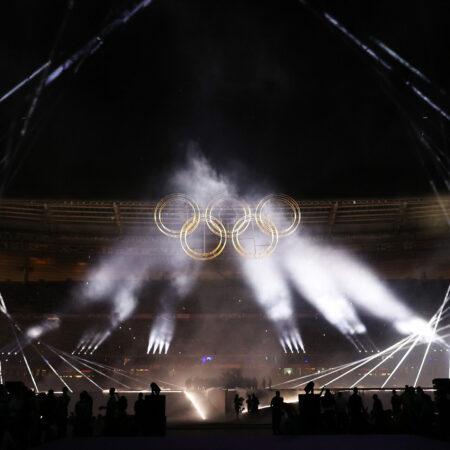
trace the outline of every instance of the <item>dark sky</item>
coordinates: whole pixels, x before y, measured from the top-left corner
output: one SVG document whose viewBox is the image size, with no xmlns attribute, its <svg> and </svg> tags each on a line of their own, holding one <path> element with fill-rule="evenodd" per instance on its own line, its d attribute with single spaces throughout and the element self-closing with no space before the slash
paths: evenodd
<svg viewBox="0 0 450 450">
<path fill-rule="evenodd" d="M 161 194 L 162 182 L 174 165 L 179 164 L 189 143 L 196 142 L 214 166 L 256 183 L 303 198 L 323 198 L 416 195 L 430 194 L 429 184 L 416 155 L 417 140 L 392 98 L 397 94 L 414 120 L 432 122 L 433 130 L 442 130 L 438 116 L 417 100 L 395 92 L 395 82 L 385 85 L 374 63 L 340 34 L 294 0 L 253 1 L 193 0 L 155 0 L 147 9 L 109 36 L 97 52 L 85 60 L 76 74 L 70 70 L 43 92 L 23 147 L 24 163 L 4 195 L 11 197 L 100 198 L 136 199 L 153 198 Z M 378 37 L 427 74 L 436 84 L 450 91 L 450 39 L 447 0 L 341 0 L 312 3 L 331 12 L 360 38 Z M 47 59 L 64 14 L 64 0 L 2 0 L 0 7 L 0 95 Z M 57 58 L 60 62 L 84 44 L 124 8 L 138 1 L 78 0 L 58 47 Z M 34 84 L 0 105 L 0 149 L 5 150 L 11 125 L 19 126 L 34 93 Z"/>
</svg>

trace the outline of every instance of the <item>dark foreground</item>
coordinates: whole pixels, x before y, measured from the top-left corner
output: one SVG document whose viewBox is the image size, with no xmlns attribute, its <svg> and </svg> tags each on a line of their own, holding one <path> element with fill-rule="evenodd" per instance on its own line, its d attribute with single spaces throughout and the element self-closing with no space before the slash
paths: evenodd
<svg viewBox="0 0 450 450">
<path fill-rule="evenodd" d="M 40 448 L 51 450 L 124 450 L 151 448 L 161 450 L 171 449 L 182 450 L 220 450 L 224 449 L 241 450 L 253 449 L 258 450 L 272 449 L 277 450 L 289 449 L 314 450 L 440 450 L 448 449 L 449 443 L 425 437 L 409 435 L 320 435 L 298 436 L 273 436 L 270 430 L 217 430 L 196 428 L 198 429 L 168 430 L 167 437 L 108 437 L 65 439 L 49 443 Z"/>
</svg>

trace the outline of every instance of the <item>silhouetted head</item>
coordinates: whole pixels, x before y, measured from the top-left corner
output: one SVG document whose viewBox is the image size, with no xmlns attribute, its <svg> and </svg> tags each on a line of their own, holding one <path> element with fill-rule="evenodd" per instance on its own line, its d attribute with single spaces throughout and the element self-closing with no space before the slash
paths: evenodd
<svg viewBox="0 0 450 450">
<path fill-rule="evenodd" d="M 342 397 L 342 392 L 339 391 L 337 394 L 337 397 L 340 397 L 338 398 Z"/>
<path fill-rule="evenodd" d="M 395 396 L 397 395 L 397 393 L 395 389 L 392 391 L 392 395 Z"/>
<path fill-rule="evenodd" d="M 353 388 L 353 393 L 356 394 L 358 393 L 358 388 L 356 387 Z"/>
<path fill-rule="evenodd" d="M 143 399 L 143 393 L 139 393 L 138 395 L 138 399 L 141 400 Z"/>
<path fill-rule="evenodd" d="M 109 395 L 114 395 L 115 393 L 115 389 L 116 388 L 112 387 L 109 389 Z"/>
<path fill-rule="evenodd" d="M 374 394 L 373 397 L 374 400 L 378 399 L 378 395 L 376 394 Z"/>
<path fill-rule="evenodd" d="M 419 394 L 423 394 L 424 391 L 423 390 L 420 386 L 416 388 L 417 393 Z"/>
<path fill-rule="evenodd" d="M 55 390 L 51 389 L 49 390 L 47 395 L 50 397 L 54 396 L 54 391 Z"/>
<path fill-rule="evenodd" d="M 280 396 L 280 391 L 277 390 L 275 394 L 277 398 L 278 397 Z"/>
<path fill-rule="evenodd" d="M 67 394 L 68 393 L 68 389 L 65 385 L 62 389 L 63 394 Z"/>
</svg>

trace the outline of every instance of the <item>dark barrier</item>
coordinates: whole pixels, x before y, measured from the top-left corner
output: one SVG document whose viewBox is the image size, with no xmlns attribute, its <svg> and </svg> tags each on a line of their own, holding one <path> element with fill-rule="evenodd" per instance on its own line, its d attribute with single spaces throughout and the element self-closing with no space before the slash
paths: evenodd
<svg viewBox="0 0 450 450">
<path fill-rule="evenodd" d="M 450 378 L 441 378 L 437 379 L 433 379 L 433 386 L 435 389 L 435 405 L 438 416 L 438 422 L 439 432 L 441 436 L 450 436 L 450 431 L 449 427 L 450 423 Z"/>
<path fill-rule="evenodd" d="M 316 394 L 299 394 L 298 398 L 299 400 L 299 428 L 300 432 L 305 434 L 318 432 L 320 424 L 320 396 Z"/>
<path fill-rule="evenodd" d="M 144 402 L 144 431 L 143 429 L 145 435 L 155 435 L 162 436 L 166 434 L 166 417 L 165 413 L 166 409 L 166 397 L 163 395 L 146 395 Z"/>
</svg>

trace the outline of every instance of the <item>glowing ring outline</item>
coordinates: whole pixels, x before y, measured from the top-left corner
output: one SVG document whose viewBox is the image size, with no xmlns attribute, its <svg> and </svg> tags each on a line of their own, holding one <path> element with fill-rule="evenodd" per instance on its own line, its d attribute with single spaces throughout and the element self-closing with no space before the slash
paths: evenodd
<svg viewBox="0 0 450 450">
<path fill-rule="evenodd" d="M 244 216 L 242 216 L 246 222 L 245 228 L 239 231 L 239 234 L 243 233 L 248 227 L 251 221 L 246 221 L 252 215 L 250 206 L 244 201 L 237 198 L 233 196 L 227 196 L 218 196 L 210 201 L 205 211 L 205 217 L 206 223 L 211 232 L 217 235 L 219 235 L 218 233 L 210 223 L 214 220 L 221 221 L 217 217 L 213 216 L 212 212 L 219 202 L 223 200 L 236 200 L 240 205 L 244 213 Z M 233 231 L 227 231 L 224 225 L 226 232 L 227 239 L 232 238 Z"/>
<path fill-rule="evenodd" d="M 194 225 L 191 221 L 187 220 L 183 225 L 180 232 L 180 240 L 181 246 L 184 252 L 190 257 L 197 260 L 210 260 L 215 258 L 221 254 L 225 248 L 227 240 L 227 233 L 225 227 L 221 221 L 213 217 L 211 223 L 212 225 L 216 227 L 216 232 L 220 238 L 218 243 L 216 247 L 212 250 L 208 252 L 199 252 L 191 248 L 188 243 L 187 240 L 188 235 L 192 233 L 198 225 Z M 190 228 L 195 227 L 192 229 Z"/>
<path fill-rule="evenodd" d="M 256 259 L 260 259 L 264 257 L 269 256 L 273 253 L 278 243 L 279 235 L 277 227 L 275 225 L 270 219 L 266 218 L 262 219 L 267 227 L 270 231 L 271 237 L 271 241 L 268 247 L 264 251 L 259 254 L 251 254 L 246 250 L 244 248 L 239 240 L 239 236 L 242 232 L 239 227 L 245 227 L 247 230 L 248 224 L 255 218 L 253 217 L 246 219 L 249 223 L 245 225 L 243 224 L 244 218 L 242 217 L 237 220 L 233 228 L 232 237 L 232 243 L 237 253 L 244 257 Z"/>
<path fill-rule="evenodd" d="M 162 213 L 165 208 L 167 204 L 176 199 L 182 199 L 192 208 L 193 212 L 193 216 L 184 223 L 189 222 L 190 225 L 188 235 L 195 231 L 199 224 L 201 219 L 200 209 L 197 203 L 185 194 L 176 193 L 165 196 L 161 199 L 157 204 L 154 211 L 154 220 L 158 229 L 165 235 L 172 238 L 180 238 L 181 234 L 181 229 L 183 228 L 184 224 L 179 231 L 174 230 L 164 225 L 162 218 Z"/>
<path fill-rule="evenodd" d="M 288 205 L 291 209 L 293 213 L 293 218 L 292 222 L 289 227 L 284 228 L 281 231 L 277 229 L 279 237 L 285 237 L 290 235 L 294 233 L 297 229 L 300 224 L 301 220 L 301 213 L 300 206 L 296 200 L 289 196 L 285 194 L 270 194 L 259 201 L 255 213 L 255 219 L 258 226 L 265 234 L 271 234 L 269 227 L 267 227 L 266 223 L 269 223 L 267 215 L 264 218 L 262 213 L 263 209 L 269 201 L 274 200 L 278 200 Z M 275 226 L 271 220 L 270 222 Z"/>
</svg>

